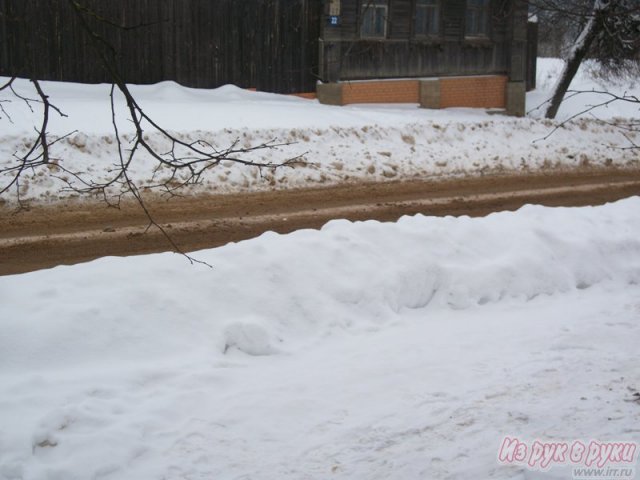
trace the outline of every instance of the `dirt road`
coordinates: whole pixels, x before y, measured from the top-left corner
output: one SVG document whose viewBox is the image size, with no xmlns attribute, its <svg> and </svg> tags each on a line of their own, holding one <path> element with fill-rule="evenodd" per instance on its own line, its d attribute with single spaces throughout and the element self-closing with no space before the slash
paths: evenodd
<svg viewBox="0 0 640 480">
<path fill-rule="evenodd" d="M 267 230 L 284 233 L 303 228 L 318 228 L 332 218 L 395 220 L 401 216 L 419 213 L 430 215 L 461 215 L 480 216 L 495 211 L 516 209 L 527 203 L 574 206 L 595 205 L 634 195 L 640 195 L 640 170 L 616 170 L 609 169 L 532 175 L 504 175 L 440 181 L 421 181 L 350 185 L 316 189 L 219 196 L 207 196 L 153 201 L 150 205 L 156 220 L 164 226 L 181 249 L 189 251 L 212 247 L 257 236 Z M 0 275 L 21 273 L 63 264 L 73 264 L 108 255 L 124 256 L 172 250 L 167 241 L 156 229 L 145 232 L 148 222 L 137 205 L 124 205 L 120 211 L 101 204 L 69 201 L 50 206 L 41 206 L 16 214 L 6 207 L 0 208 Z"/>
</svg>

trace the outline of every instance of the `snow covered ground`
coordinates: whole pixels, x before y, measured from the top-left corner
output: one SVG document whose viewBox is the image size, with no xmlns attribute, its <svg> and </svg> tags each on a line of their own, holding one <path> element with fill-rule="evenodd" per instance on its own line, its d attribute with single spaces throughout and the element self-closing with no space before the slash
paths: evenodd
<svg viewBox="0 0 640 480">
<path fill-rule="evenodd" d="M 637 354 L 640 334 L 640 197 L 594 208 L 546 208 L 534 206 L 481 218 L 406 217 L 395 223 L 332 221 L 319 231 L 303 230 L 285 236 L 269 232 L 256 239 L 194 254 L 215 267 L 192 265 L 175 254 L 101 259 L 90 263 L 0 278 L 0 480 L 347 479 L 568 479 L 572 473 L 560 467 L 543 473 L 497 463 L 498 449 L 505 434 L 522 439 L 628 441 L 640 440 L 640 365 Z M 537 118 L 513 119 L 471 110 L 426 111 L 412 106 L 323 106 L 316 102 L 226 87 L 213 91 L 195 91 L 167 83 L 133 89 L 150 114 L 185 138 L 203 137 L 222 146 L 238 138 L 247 145 L 274 138 L 299 142 L 267 160 L 305 153 L 310 164 L 263 179 L 251 170 L 225 165 L 206 178 L 205 187 L 223 192 L 311 185 L 357 179 L 372 180 L 477 173 L 490 169 L 530 169 L 605 164 L 626 165 L 634 161 L 615 130 L 586 117 L 555 133 L 552 139 L 531 143 L 547 135 L 554 124 Z M 106 87 L 46 83 L 53 100 L 70 116 L 51 125 L 57 135 L 76 129 L 80 132 L 57 145 L 55 152 L 68 167 L 101 177 L 113 158 Z M 0 147 L 3 158 L 26 145 L 33 118 L 18 104 L 12 105 L 12 125 L 4 122 Z M 540 90 L 529 94 L 530 110 L 546 98 L 558 61 L 540 60 Z M 26 197 L 44 199 L 57 197 L 57 183 L 38 175 L 23 186 Z M 560 114 L 564 118 L 596 99 L 588 96 L 567 105 Z M 618 105 L 600 113 L 610 119 L 638 114 Z M 585 70 L 577 77 L 580 88 L 599 87 Z M 148 179 L 150 163 L 144 160 L 136 169 L 137 181 Z M 607 86 L 635 92 L 640 87 L 620 84 Z"/>
<path fill-rule="evenodd" d="M 528 109 L 532 111 L 528 118 L 516 119 L 471 109 L 426 110 L 414 105 L 358 105 L 335 107 L 293 97 L 241 90 L 230 85 L 210 91 L 184 88 L 170 82 L 132 88 L 138 102 L 160 124 L 186 140 L 202 139 L 219 148 L 227 147 L 237 140 L 246 147 L 274 140 L 295 143 L 284 148 L 260 151 L 247 157 L 254 160 L 279 162 L 302 154 L 308 163 L 261 177 L 257 169 L 226 163 L 206 174 L 201 188 L 191 191 L 226 192 L 325 185 L 354 180 L 377 181 L 485 173 L 489 171 L 553 169 L 583 165 L 637 165 L 637 154 L 617 148 L 629 145 L 618 130 L 587 116 L 561 129 L 545 140 L 556 123 L 540 119 L 543 110 L 535 108 L 548 98 L 561 62 L 553 59 L 539 59 L 539 89 L 529 94 Z M 61 118 L 53 114 L 50 131 L 56 136 L 78 131 L 54 146 L 52 152 L 67 169 L 101 181 L 116 161 L 115 146 L 109 106 L 109 87 L 43 82 L 45 90 L 69 118 Z M 0 162 L 12 161 L 12 155 L 30 147 L 37 118 L 22 102 L 3 105 L 11 115 L 12 124 L 1 113 Z M 23 198 L 50 200 L 60 197 L 61 181 L 43 171 L 22 182 Z M 149 184 L 155 163 L 142 154 L 131 171 L 140 185 Z M 638 108 L 631 105 L 615 105 L 597 114 L 607 120 L 637 116 Z M 592 94 L 574 98 L 560 111 L 559 120 L 563 119 L 598 100 Z M 578 75 L 573 87 L 590 90 L 602 88 L 601 82 L 592 78 L 587 65 Z M 607 83 L 603 86 L 614 91 L 640 94 L 640 84 L 630 82 Z M 169 146 L 149 129 L 149 141 L 162 152 Z M 33 89 L 28 82 L 20 81 L 16 89 L 25 96 L 34 97 Z M 129 128 L 121 102 L 118 109 L 123 133 Z M 160 171 L 155 181 L 169 176 Z M 6 99 L 9 92 L 3 91 L 0 100 Z"/>
<path fill-rule="evenodd" d="M 195 254 L 215 267 L 188 264 L 182 257 L 170 253 L 127 258 L 106 258 L 85 264 L 0 278 L 0 480 L 164 479 L 486 479 L 568 479 L 571 473 L 556 467 L 545 473 L 497 465 L 497 452 L 504 435 L 560 441 L 637 441 L 640 437 L 640 364 L 637 359 L 640 329 L 640 197 L 594 208 L 548 208 L 533 206 L 480 218 L 405 217 L 396 223 L 332 221 L 319 231 L 305 230 L 282 236 L 269 232 L 256 239 Z"/>
</svg>

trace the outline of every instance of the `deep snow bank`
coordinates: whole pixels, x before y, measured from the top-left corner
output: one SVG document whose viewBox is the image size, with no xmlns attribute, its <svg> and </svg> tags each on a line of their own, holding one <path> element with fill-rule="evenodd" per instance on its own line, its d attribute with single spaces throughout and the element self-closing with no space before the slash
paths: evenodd
<svg viewBox="0 0 640 480">
<path fill-rule="evenodd" d="M 227 193 L 334 185 L 342 182 L 440 178 L 455 175 L 471 175 L 510 171 L 552 171 L 565 168 L 586 167 L 638 167 L 636 152 L 619 148 L 626 141 L 615 127 L 582 120 L 556 131 L 551 140 L 543 140 L 554 127 L 554 122 L 525 119 L 497 119 L 488 117 L 478 121 L 434 121 L 425 119 L 417 123 L 371 124 L 360 127 L 347 127 L 272 129 L 227 129 L 220 131 L 196 131 L 178 134 L 180 139 L 189 143 L 202 139 L 221 151 L 235 142 L 246 148 L 275 140 L 288 146 L 240 155 L 242 159 L 260 163 L 279 162 L 300 156 L 305 161 L 275 171 L 263 170 L 227 161 L 204 173 L 202 184 L 183 189 L 181 193 Z M 112 135 L 93 136 L 78 133 L 52 147 L 54 157 L 62 159 L 65 168 L 80 175 L 87 183 L 91 179 L 106 182 L 114 165 L 116 140 Z M 28 173 L 21 183 L 21 198 L 54 201 L 62 196 L 71 195 L 64 181 L 69 181 L 78 188 L 84 187 L 81 182 L 51 166 L 47 171 L 41 170 L 36 174 Z M 141 151 L 130 171 L 140 185 L 155 185 L 172 179 L 172 171 L 158 168 L 155 160 Z M 23 135 L 2 139 L 2 149 L 6 152 L 19 151 L 29 144 L 29 138 Z M 149 134 L 148 140 L 158 152 L 169 151 L 170 145 L 157 134 Z M 15 191 L 9 191 L 7 197 L 15 196 Z M 178 173 L 177 178 L 188 178 Z"/>
<path fill-rule="evenodd" d="M 292 352 L 327 335 L 345 331 L 355 333 L 381 326 L 408 309 L 464 309 L 507 300 L 526 301 L 540 295 L 555 295 L 607 281 L 634 284 L 640 282 L 640 197 L 596 208 L 547 208 L 529 205 L 514 213 L 496 213 L 484 218 L 455 218 L 405 217 L 395 223 L 332 221 L 320 231 L 303 230 L 287 235 L 268 233 L 252 240 L 194 254 L 214 266 L 213 270 L 201 265 L 190 266 L 184 258 L 170 253 L 127 258 L 106 258 L 86 264 L 0 278 L 0 365 L 2 372 L 18 372 L 34 368 L 61 368 L 84 363 L 108 363 L 114 358 L 154 362 L 159 358 L 195 353 L 220 356 L 234 348 L 253 355 Z"/>
<path fill-rule="evenodd" d="M 256 239 L 196 254 L 216 267 L 192 266 L 175 254 L 103 259 L 81 265 L 0 278 L 0 480 L 82 480 L 92 478 L 136 480 L 202 478 L 335 479 L 569 478 L 570 472 L 528 472 L 524 467 L 498 466 L 495 458 L 504 434 L 524 439 L 635 441 L 640 414 L 637 403 L 640 294 L 640 197 L 596 208 L 556 209 L 531 207 L 478 219 L 407 217 L 396 223 L 334 221 L 320 231 L 301 231 L 283 236 L 270 233 Z"/>
<path fill-rule="evenodd" d="M 184 141 L 204 140 L 220 150 L 237 142 L 240 147 L 250 147 L 274 140 L 293 145 L 273 150 L 260 150 L 242 158 L 261 162 L 280 162 L 303 154 L 307 163 L 261 176 L 259 170 L 225 162 L 203 174 L 203 187 L 190 190 L 224 193 L 253 190 L 325 185 L 357 180 L 378 181 L 485 173 L 494 170 L 539 170 L 582 166 L 638 166 L 636 153 L 618 147 L 628 146 L 629 140 L 614 126 L 599 123 L 588 114 L 547 137 L 558 123 L 540 119 L 545 108 L 534 109 L 547 99 L 562 64 L 558 59 L 539 59 L 538 89 L 528 95 L 528 109 L 533 110 L 528 118 L 516 119 L 472 109 L 426 110 L 413 105 L 358 105 L 335 107 L 288 96 L 245 91 L 230 85 L 214 90 L 187 89 L 169 82 L 148 86 L 133 86 L 132 90 L 138 101 L 151 117 Z M 69 116 L 63 119 L 52 113 L 49 132 L 56 135 L 78 132 L 52 146 L 50 156 L 71 172 L 80 172 L 83 179 L 105 182 L 118 158 L 111 120 L 108 86 L 67 84 L 43 82 L 51 100 Z M 41 119 L 22 103 L 3 104 L 11 116 L 11 123 L 3 114 L 0 141 L 0 165 L 15 162 L 13 155 L 27 152 L 33 141 L 33 126 Z M 21 196 L 26 199 L 52 200 L 69 193 L 60 191 L 73 177 L 52 165 L 48 170 L 27 173 L 21 184 Z M 638 94 L 637 82 L 607 82 L 593 78 L 586 63 L 575 80 L 574 88 L 589 90 L 605 88 L 619 93 Z M 132 177 L 140 185 L 155 184 L 169 178 L 170 172 L 156 171 L 156 163 L 150 156 L 140 152 L 131 170 Z M 638 105 L 617 103 L 596 112 L 599 117 L 616 123 L 619 117 L 637 117 Z M 595 94 L 573 97 L 561 109 L 559 121 L 603 99 Z M 124 145 L 131 141 L 131 127 L 121 97 L 116 97 L 116 106 Z M 169 150 L 170 145 L 149 128 L 148 140 L 160 153 Z M 22 96 L 33 96 L 32 86 L 27 81 L 18 81 L 16 87 Z M 0 188 L 11 179 L 0 177 Z M 10 92 L 0 92 L 0 100 L 5 100 Z M 16 194 L 14 190 L 4 197 L 12 200 Z"/>
</svg>

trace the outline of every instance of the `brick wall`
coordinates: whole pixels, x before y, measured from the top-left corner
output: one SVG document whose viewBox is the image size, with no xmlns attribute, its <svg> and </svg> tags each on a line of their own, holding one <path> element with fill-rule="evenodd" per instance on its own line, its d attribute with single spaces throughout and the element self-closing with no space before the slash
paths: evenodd
<svg viewBox="0 0 640 480">
<path fill-rule="evenodd" d="M 488 76 L 484 77 L 470 77 L 440 78 L 440 108 L 457 107 L 488 108 L 505 108 L 506 104 L 505 97 L 507 78 L 506 76 Z"/>
<path fill-rule="evenodd" d="M 488 108 L 505 108 L 505 92 L 507 81 L 507 76 L 469 76 L 471 77 L 440 78 L 440 108 L 457 107 Z M 420 103 L 420 84 L 418 80 L 398 80 L 391 81 L 346 82 L 342 84 L 342 104 L 365 103 Z"/>
<path fill-rule="evenodd" d="M 419 82 L 416 80 L 399 80 L 397 81 L 348 82 L 343 83 L 342 98 L 342 104 L 361 103 L 419 103 Z"/>
<path fill-rule="evenodd" d="M 336 105 L 342 105 L 358 103 L 421 103 L 422 107 L 433 108 L 464 107 L 477 108 L 506 108 L 507 77 L 499 75 L 489 76 L 446 77 L 421 80 L 357 81 L 323 84 L 318 86 L 318 97 L 321 102 Z"/>
</svg>

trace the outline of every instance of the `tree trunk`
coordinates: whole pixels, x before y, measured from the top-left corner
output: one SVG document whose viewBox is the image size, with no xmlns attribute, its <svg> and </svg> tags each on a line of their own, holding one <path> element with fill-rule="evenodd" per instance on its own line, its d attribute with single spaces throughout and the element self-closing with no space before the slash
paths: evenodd
<svg viewBox="0 0 640 480">
<path fill-rule="evenodd" d="M 545 115 L 549 119 L 554 119 L 569 87 L 583 60 L 587 54 L 592 43 L 602 28 L 602 16 L 606 7 L 601 0 L 595 0 L 593 10 L 593 14 L 583 29 L 568 57 L 566 63 L 559 80 L 554 89 L 553 96 Z"/>
</svg>

